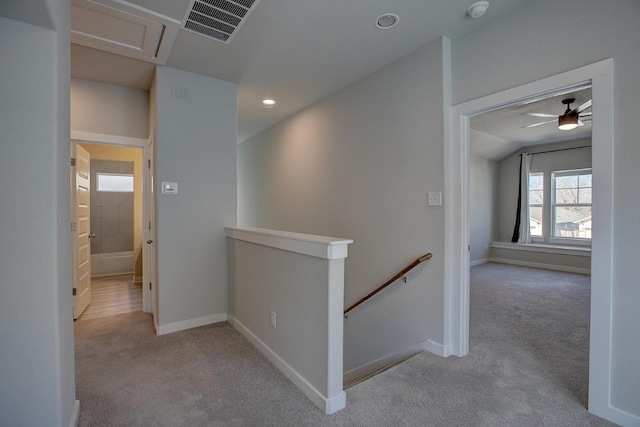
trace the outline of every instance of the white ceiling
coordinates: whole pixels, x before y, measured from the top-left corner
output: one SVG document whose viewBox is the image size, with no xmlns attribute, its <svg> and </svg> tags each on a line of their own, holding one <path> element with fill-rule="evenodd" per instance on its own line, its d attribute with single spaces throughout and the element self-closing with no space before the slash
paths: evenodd
<svg viewBox="0 0 640 427">
<path fill-rule="evenodd" d="M 209 76 L 238 84 L 238 140 L 242 141 L 297 111 L 356 81 L 398 58 L 443 35 L 454 38 L 522 4 L 527 0 L 490 0 L 491 5 L 486 15 L 473 21 L 465 11 L 474 0 L 261 0 L 229 45 L 180 29 L 166 63 L 170 67 Z M 154 64 L 73 44 L 71 54 L 71 76 L 144 89 L 149 89 Z M 183 19 L 190 0 L 129 0 L 135 5 L 177 20 Z M 375 18 L 384 13 L 396 13 L 400 22 L 392 29 L 380 30 L 375 27 Z M 276 98 L 279 106 L 269 109 L 260 108 L 259 101 L 266 97 Z"/>
<path fill-rule="evenodd" d="M 539 113 L 555 115 L 562 115 L 567 107 L 560 101 L 570 98 L 576 98 L 570 108 L 575 109 L 591 99 L 591 87 L 566 90 L 540 100 L 536 100 L 478 115 L 470 119 L 471 135 L 471 156 L 485 158 L 491 160 L 499 160 L 523 147 L 579 139 L 591 136 L 591 122 L 584 120 L 584 125 L 569 131 L 559 130 L 555 118 L 543 118 L 527 116 L 521 113 Z M 526 128 L 526 126 L 545 121 L 551 122 L 536 127 Z M 592 112 L 589 107 L 585 112 Z"/>
</svg>

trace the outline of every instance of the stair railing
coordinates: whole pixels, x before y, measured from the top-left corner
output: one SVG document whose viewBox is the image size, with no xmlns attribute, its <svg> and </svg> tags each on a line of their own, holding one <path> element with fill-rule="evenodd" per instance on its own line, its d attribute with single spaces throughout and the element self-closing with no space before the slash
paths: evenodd
<svg viewBox="0 0 640 427">
<path fill-rule="evenodd" d="M 404 268 L 391 278 L 377 288 L 373 291 L 350 306 L 344 310 L 344 317 L 347 318 L 347 313 L 363 303 L 396 281 L 421 263 L 432 258 L 432 253 L 426 253 L 426 254 L 418 258 Z M 404 281 L 406 282 L 406 277 Z"/>
</svg>

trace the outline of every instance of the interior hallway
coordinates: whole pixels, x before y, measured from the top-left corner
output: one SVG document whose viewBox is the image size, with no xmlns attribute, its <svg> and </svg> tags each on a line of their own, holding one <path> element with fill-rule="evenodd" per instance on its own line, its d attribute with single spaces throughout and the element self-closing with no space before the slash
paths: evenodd
<svg viewBox="0 0 640 427">
<path fill-rule="evenodd" d="M 591 415 L 585 409 L 588 361 L 589 276 L 486 263 L 471 270 L 471 331 L 470 354 L 463 358 L 442 358 L 429 353 L 423 353 L 347 390 L 347 408 L 327 417 L 236 331 L 225 322 L 158 337 L 154 335 L 151 316 L 141 311 L 75 323 L 77 396 L 80 401 L 80 426 L 150 425 L 159 426 L 357 426 L 361 425 L 382 426 L 513 426 L 561 425 L 566 426 L 608 426 L 612 424 Z"/>
</svg>

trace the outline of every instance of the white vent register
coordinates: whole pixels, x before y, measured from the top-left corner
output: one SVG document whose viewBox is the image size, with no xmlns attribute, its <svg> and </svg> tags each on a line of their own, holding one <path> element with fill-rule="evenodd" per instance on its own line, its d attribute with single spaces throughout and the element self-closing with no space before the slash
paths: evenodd
<svg viewBox="0 0 640 427">
<path fill-rule="evenodd" d="M 191 0 L 190 5 L 183 20 L 184 24 L 183 28 L 187 30 L 224 43 L 229 43 L 238 30 L 244 23 L 250 14 L 255 8 L 260 0 Z"/>
</svg>

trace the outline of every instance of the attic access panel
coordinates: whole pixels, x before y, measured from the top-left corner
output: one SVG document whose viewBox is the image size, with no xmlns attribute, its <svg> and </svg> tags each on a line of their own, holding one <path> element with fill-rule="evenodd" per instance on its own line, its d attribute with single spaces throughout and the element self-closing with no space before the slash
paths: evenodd
<svg viewBox="0 0 640 427">
<path fill-rule="evenodd" d="M 185 15 L 183 28 L 188 31 L 196 33 L 223 43 L 228 44 L 251 13 L 256 7 L 260 0 L 191 0 L 190 4 Z"/>
</svg>

